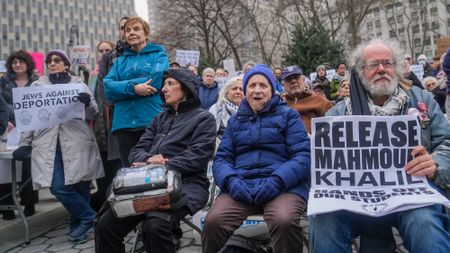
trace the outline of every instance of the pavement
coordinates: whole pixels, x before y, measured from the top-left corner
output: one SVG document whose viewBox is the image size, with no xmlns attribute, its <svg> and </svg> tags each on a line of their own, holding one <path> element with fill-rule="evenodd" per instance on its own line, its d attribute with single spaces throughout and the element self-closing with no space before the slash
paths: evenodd
<svg viewBox="0 0 450 253">
<path fill-rule="evenodd" d="M 80 244 L 74 244 L 69 241 L 69 228 L 68 230 L 69 215 L 61 205 L 50 193 L 47 188 L 39 191 L 40 201 L 36 206 L 36 214 L 27 218 L 30 228 L 30 235 L 31 241 L 29 245 L 25 244 L 25 238 L 24 227 L 19 217 L 10 221 L 6 221 L 0 218 L 0 253 L 53 253 L 57 252 L 72 253 L 94 253 L 94 234 L 90 234 L 87 242 Z M 192 228 L 182 222 L 181 227 L 183 231 L 179 253 L 201 253 L 201 247 L 198 233 L 194 232 Z M 125 239 L 125 244 L 126 252 L 129 252 L 132 247 L 135 237 L 135 233 L 133 230 Z M 397 231 L 394 230 L 399 253 L 407 253 L 403 246 Z M 308 225 L 305 217 L 300 224 L 305 231 L 308 231 Z M 303 253 L 308 251 L 304 244 Z M 357 239 L 353 246 L 360 244 Z M 353 252 L 358 252 L 354 247 Z"/>
<path fill-rule="evenodd" d="M 68 229 L 69 215 L 61 205 L 46 189 L 39 191 L 40 201 L 36 206 L 36 214 L 27 218 L 30 228 L 30 234 L 31 242 L 27 246 L 25 243 L 25 232 L 22 221 L 18 216 L 15 220 L 6 221 L 0 218 L 0 252 L 9 253 L 52 253 L 56 252 L 73 253 L 91 253 L 95 252 L 94 245 L 94 237 L 93 233 L 89 235 L 87 242 L 80 244 L 74 244 L 69 241 L 69 231 Z M 181 227 L 184 233 L 181 242 L 179 253 L 201 253 L 200 240 L 196 240 L 192 228 L 182 223 Z M 128 253 L 134 242 L 135 233 L 133 230 L 125 239 L 125 244 L 126 250 Z"/>
</svg>

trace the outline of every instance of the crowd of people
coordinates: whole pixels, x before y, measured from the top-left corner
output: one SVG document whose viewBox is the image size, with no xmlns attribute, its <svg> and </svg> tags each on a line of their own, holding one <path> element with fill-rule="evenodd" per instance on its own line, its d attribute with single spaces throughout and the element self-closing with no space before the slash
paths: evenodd
<svg viewBox="0 0 450 253">
<path fill-rule="evenodd" d="M 117 43 L 102 41 L 96 46 L 99 62 L 88 78 L 88 90 L 77 95 L 77 100 L 85 109 L 85 119 L 75 118 L 54 127 L 22 133 L 18 148 L 13 153 L 14 159 L 23 161 L 23 178 L 32 178 L 32 183 L 22 191 L 21 200 L 27 216 L 34 214 L 40 188 L 49 187 L 51 192 L 70 214 L 69 235 L 74 244 L 85 242 L 89 233 L 95 230 L 96 252 L 125 252 L 124 237 L 141 222 L 144 248 L 148 252 L 175 252 L 181 235 L 180 220 L 187 215 L 193 215 L 204 207 L 209 197 L 208 163 L 212 161 L 214 182 L 221 192 L 207 214 L 201 239 L 203 252 L 218 253 L 233 233 L 249 215 L 261 214 L 268 226 L 274 252 L 301 252 L 303 243 L 300 219 L 308 204 L 311 159 L 310 142 L 313 118 L 326 116 L 353 115 L 393 116 L 406 114 L 413 108 L 426 111 L 427 118 L 422 120 L 422 144 L 413 148 L 412 157 L 404 169 L 412 176 L 425 176 L 431 185 L 443 193 L 450 190 L 450 126 L 444 112 L 449 113 L 450 83 L 445 76 L 450 75 L 450 54 L 444 55 L 434 64 L 419 56 L 418 63 L 424 66 L 425 74 L 422 82 L 410 69 L 411 56 L 400 54 L 398 43 L 375 39 L 362 44 L 353 51 L 348 63 L 341 62 L 335 66 L 335 75 L 328 80 L 327 73 L 333 66 L 322 64 L 317 66 L 315 80 L 310 80 L 298 65 L 270 68 L 266 65 L 249 62 L 233 76 L 222 68 L 204 68 L 199 76 L 195 65 L 183 66 L 176 62 L 170 62 L 164 46 L 149 41 L 150 25 L 140 17 L 124 17 L 119 22 L 119 39 Z M 391 227 L 397 228 L 405 246 L 410 252 L 450 252 L 450 219 L 444 207 L 436 204 L 393 213 L 377 218 L 342 210 L 308 217 L 311 252 L 351 252 L 351 240 L 361 235 L 361 252 L 396 252 Z M 175 209 L 122 218 L 117 218 L 106 200 L 108 189 L 119 168 L 159 163 L 181 174 L 184 204 Z M 64 51 L 57 49 L 48 51 L 44 60 L 48 75 L 36 76 L 32 59 L 24 50 L 13 52 L 7 61 L 7 74 L 0 79 L 0 131 L 7 132 L 15 126 L 11 88 L 83 82 L 70 72 L 71 61 Z M 14 219 L 15 211 L 2 211 L 3 219 Z M 98 191 L 90 196 L 91 180 L 97 180 Z M 2 185 L 1 193 L 8 192 L 8 185 Z"/>
</svg>

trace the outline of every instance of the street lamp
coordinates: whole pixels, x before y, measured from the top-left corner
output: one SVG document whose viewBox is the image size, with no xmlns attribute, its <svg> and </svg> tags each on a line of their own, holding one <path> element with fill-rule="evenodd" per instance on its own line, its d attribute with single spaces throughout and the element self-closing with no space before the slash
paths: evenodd
<svg viewBox="0 0 450 253">
<path fill-rule="evenodd" d="M 69 42 L 67 46 L 69 47 L 73 47 L 74 43 L 74 36 L 76 36 L 77 45 L 79 45 L 79 33 L 78 26 L 76 25 L 72 25 L 69 32 L 70 37 L 69 38 Z"/>
</svg>

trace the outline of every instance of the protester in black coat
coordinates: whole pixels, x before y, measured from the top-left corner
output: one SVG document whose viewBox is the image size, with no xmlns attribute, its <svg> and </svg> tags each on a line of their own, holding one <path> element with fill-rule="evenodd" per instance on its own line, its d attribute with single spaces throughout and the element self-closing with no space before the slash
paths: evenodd
<svg viewBox="0 0 450 253">
<path fill-rule="evenodd" d="M 106 211 L 100 218 L 96 228 L 96 252 L 124 252 L 123 238 L 140 222 L 145 219 L 143 226 L 144 244 L 147 252 L 157 253 L 162 252 L 175 252 L 175 247 L 172 241 L 173 237 L 173 228 L 187 214 L 194 214 L 206 204 L 209 195 L 208 188 L 209 184 L 206 174 L 208 161 L 212 158 L 214 150 L 216 133 L 216 122 L 213 115 L 201 108 L 198 93 L 198 79 L 188 69 L 167 69 L 164 79 L 164 85 L 161 96 L 165 103 L 164 112 L 160 113 L 147 128 L 138 143 L 130 152 L 129 161 L 136 166 L 144 164 L 165 164 L 171 170 L 181 173 L 183 198 L 187 201 L 185 205 L 176 210 L 162 211 L 157 215 L 141 215 L 123 218 L 115 218 L 111 210 Z"/>
</svg>

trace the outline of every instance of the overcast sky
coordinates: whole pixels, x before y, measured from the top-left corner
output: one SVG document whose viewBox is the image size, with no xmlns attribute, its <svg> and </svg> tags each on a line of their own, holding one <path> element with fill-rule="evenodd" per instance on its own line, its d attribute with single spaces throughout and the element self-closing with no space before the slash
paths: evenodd
<svg viewBox="0 0 450 253">
<path fill-rule="evenodd" d="M 139 16 L 143 18 L 144 20 L 148 21 L 147 3 L 147 0 L 135 0 L 135 9 L 138 15 Z"/>
</svg>

